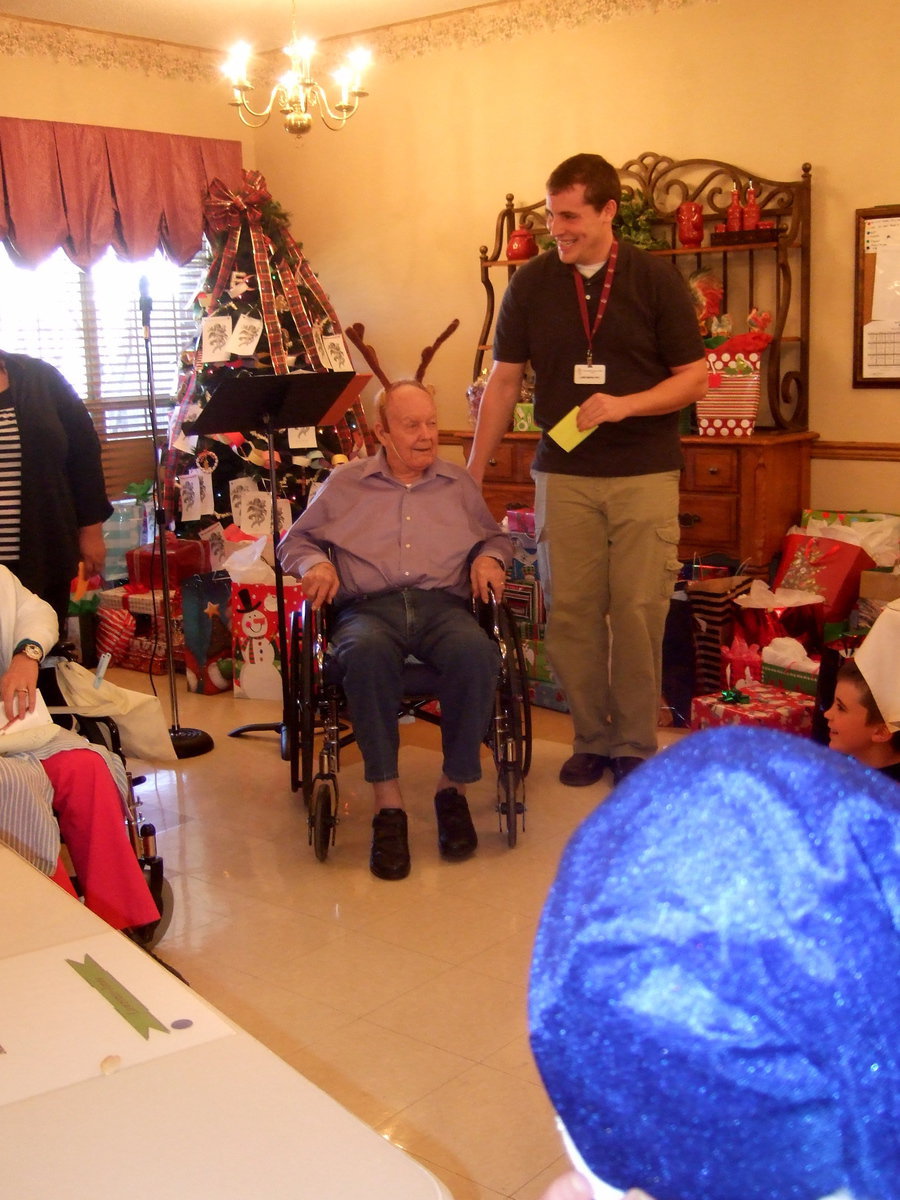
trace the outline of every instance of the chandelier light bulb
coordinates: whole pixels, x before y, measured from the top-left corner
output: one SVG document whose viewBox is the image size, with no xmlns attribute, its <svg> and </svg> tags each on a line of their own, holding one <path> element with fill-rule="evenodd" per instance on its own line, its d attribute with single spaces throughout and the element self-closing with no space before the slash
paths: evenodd
<svg viewBox="0 0 900 1200">
<path fill-rule="evenodd" d="M 339 88 L 339 98 L 332 108 L 324 87 L 312 75 L 312 59 L 316 52 L 316 43 L 308 37 L 297 37 L 292 23 L 291 41 L 283 50 L 291 65 L 273 87 L 265 108 L 256 111 L 250 104 L 246 95 L 253 87 L 247 76 L 252 49 L 245 41 L 233 46 L 221 69 L 231 84 L 233 95 L 231 102 L 237 109 L 241 121 L 250 128 L 258 128 L 267 122 L 274 108 L 281 112 L 286 131 L 300 137 L 311 129 L 316 109 L 326 127 L 335 131 L 342 128 L 359 107 L 360 99 L 368 96 L 363 86 L 363 74 L 372 61 L 369 51 L 358 46 L 349 53 L 346 63 L 332 75 Z"/>
</svg>

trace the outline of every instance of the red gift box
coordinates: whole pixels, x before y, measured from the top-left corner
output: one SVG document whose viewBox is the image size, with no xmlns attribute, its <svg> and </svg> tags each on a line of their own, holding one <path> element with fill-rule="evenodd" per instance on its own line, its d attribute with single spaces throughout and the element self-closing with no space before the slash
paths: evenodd
<svg viewBox="0 0 900 1200">
<path fill-rule="evenodd" d="M 812 696 L 756 682 L 741 682 L 739 692 L 749 698 L 745 703 L 724 699 L 722 692 L 696 697 L 692 700 L 691 726 L 694 730 L 730 725 L 763 726 L 794 734 L 811 735 L 815 700 Z"/>
<path fill-rule="evenodd" d="M 194 574 L 209 571 L 209 548 L 207 543 L 197 540 L 179 538 L 169 531 L 166 535 L 167 557 L 171 587 Z M 134 584 L 142 584 L 148 587 L 159 588 L 162 584 L 162 571 L 159 545 L 155 542 L 128 551 L 126 557 L 129 581 Z"/>
<path fill-rule="evenodd" d="M 232 583 L 231 606 L 234 693 L 236 698 L 267 699 L 281 700 L 282 696 L 281 671 L 285 660 L 279 642 L 277 599 L 274 584 L 242 584 Z M 301 584 L 284 584 L 288 632 L 290 631 L 291 613 L 299 608 L 304 596 Z"/>
</svg>

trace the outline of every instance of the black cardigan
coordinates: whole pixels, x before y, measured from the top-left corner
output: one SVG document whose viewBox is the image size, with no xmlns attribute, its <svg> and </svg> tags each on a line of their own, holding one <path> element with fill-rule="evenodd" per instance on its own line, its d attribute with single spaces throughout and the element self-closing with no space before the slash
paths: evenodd
<svg viewBox="0 0 900 1200">
<path fill-rule="evenodd" d="M 21 510 L 19 579 L 30 589 L 43 596 L 71 580 L 77 572 L 79 559 L 79 528 L 105 521 L 113 511 L 106 495 L 99 441 L 87 408 L 64 377 L 51 365 L 26 355 L 0 353 L 9 378 L 9 390 L 18 423 L 21 445 Z"/>
</svg>

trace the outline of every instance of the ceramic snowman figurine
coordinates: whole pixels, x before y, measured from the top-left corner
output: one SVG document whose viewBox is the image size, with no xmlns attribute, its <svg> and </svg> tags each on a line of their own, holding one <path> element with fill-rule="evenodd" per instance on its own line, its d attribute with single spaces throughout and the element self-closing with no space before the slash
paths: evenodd
<svg viewBox="0 0 900 1200">
<path fill-rule="evenodd" d="M 246 642 L 243 648 L 243 659 L 239 679 L 240 690 L 247 698 L 276 700 L 282 698 L 282 683 L 280 674 L 275 665 L 275 648 L 268 636 L 268 615 L 258 605 L 240 614 L 240 628 Z M 243 602 L 245 597 L 239 593 Z"/>
</svg>

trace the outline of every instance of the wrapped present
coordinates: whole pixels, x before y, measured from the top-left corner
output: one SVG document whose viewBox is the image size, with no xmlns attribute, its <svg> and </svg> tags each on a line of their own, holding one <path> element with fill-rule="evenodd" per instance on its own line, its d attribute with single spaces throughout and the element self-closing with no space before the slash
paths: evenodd
<svg viewBox="0 0 900 1200">
<path fill-rule="evenodd" d="M 760 680 L 768 685 L 785 689 L 789 691 L 797 691 L 812 696 L 816 696 L 819 677 L 818 672 L 800 670 L 793 668 L 787 668 L 763 661 Z"/>
<path fill-rule="evenodd" d="M 763 726 L 805 736 L 811 735 L 815 701 L 812 696 L 754 681 L 741 684 L 740 690 L 727 690 L 693 698 L 691 710 L 691 727 L 696 730 L 727 725 Z"/>
<path fill-rule="evenodd" d="M 508 580 L 504 586 L 503 599 L 515 619 L 518 623 L 541 624 L 546 620 L 542 587 L 539 580 L 533 577 L 519 580 Z"/>
<path fill-rule="evenodd" d="M 156 675 L 164 674 L 167 670 L 167 643 L 153 635 L 136 635 L 130 641 L 119 664 L 124 668 Z M 184 651 L 183 638 L 180 627 L 176 627 L 174 621 L 171 632 L 172 640 L 173 660 L 176 665 L 184 662 Z"/>
<path fill-rule="evenodd" d="M 171 587 L 193 574 L 209 571 L 209 549 L 208 544 L 199 540 L 178 538 L 168 530 L 166 534 L 167 560 Z M 154 587 L 161 586 L 162 576 L 161 558 L 158 543 L 154 542 L 128 551 L 126 555 L 128 582 Z"/>
<path fill-rule="evenodd" d="M 533 507 L 518 506 L 506 510 L 507 526 L 510 533 L 523 533 L 533 540 L 535 536 L 535 516 Z"/>
<path fill-rule="evenodd" d="M 102 608 L 98 610 L 95 644 L 98 655 L 110 654 L 110 665 L 120 665 L 127 651 L 135 632 L 135 617 L 126 610 L 110 610 Z"/>
<path fill-rule="evenodd" d="M 536 425 L 534 419 L 534 407 L 533 403 L 520 402 L 514 406 L 513 421 L 513 432 L 532 432 L 539 431 L 539 426 Z"/>
<path fill-rule="evenodd" d="M 279 645 L 277 598 L 274 583 L 238 583 L 231 581 L 232 647 L 234 691 L 236 698 L 267 699 L 282 699 L 281 671 L 285 667 L 286 649 Z M 305 595 L 299 583 L 286 582 L 284 586 L 285 606 L 290 626 L 290 614 L 298 608 Z"/>
<path fill-rule="evenodd" d="M 162 589 L 149 589 L 143 585 L 122 585 L 107 589 L 99 594 L 100 607 L 106 609 L 124 609 L 134 614 L 161 617 L 164 612 Z M 170 589 L 170 603 L 173 610 L 178 613 L 180 602 L 178 590 Z"/>
<path fill-rule="evenodd" d="M 185 672 L 189 691 L 209 695 L 218 694 L 233 687 L 233 671 L 231 613 L 231 581 L 227 573 L 221 571 L 190 576 L 181 586 L 183 620 Z"/>
<path fill-rule="evenodd" d="M 801 517 L 801 526 L 805 527 L 812 521 L 821 521 L 827 524 L 851 525 L 860 522 L 880 521 L 895 515 L 865 510 L 845 511 L 818 509 L 803 509 Z"/>
<path fill-rule="evenodd" d="M 128 578 L 127 552 L 148 541 L 147 513 L 145 504 L 132 497 L 112 501 L 113 513 L 103 524 L 102 531 L 106 552 L 104 577 L 108 583 Z M 152 505 L 150 511 L 152 518 Z"/>
<path fill-rule="evenodd" d="M 545 644 L 542 639 L 522 638 L 522 646 L 527 675 L 530 680 L 556 684 L 549 661 L 547 657 Z"/>
<path fill-rule="evenodd" d="M 540 681 L 528 680 L 528 687 L 531 703 L 539 707 L 547 708 L 562 712 L 569 712 L 564 693 L 556 684 Z"/>
<path fill-rule="evenodd" d="M 512 544 L 513 558 L 509 571 L 510 577 L 517 580 L 529 578 L 539 578 L 539 570 L 537 560 L 537 543 L 533 538 L 524 533 L 510 533 L 510 539 Z"/>
</svg>

